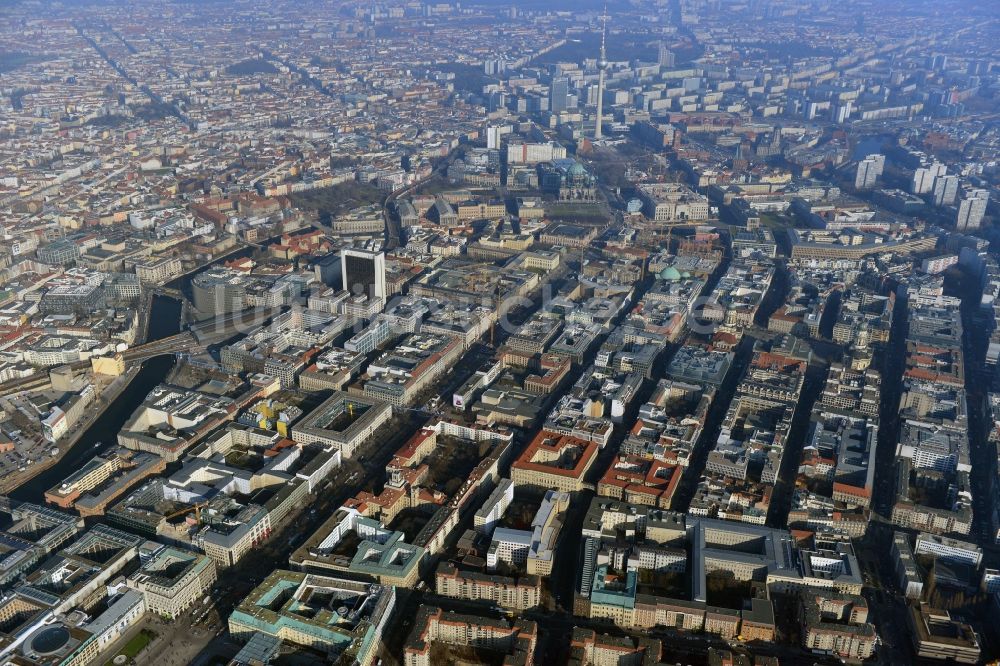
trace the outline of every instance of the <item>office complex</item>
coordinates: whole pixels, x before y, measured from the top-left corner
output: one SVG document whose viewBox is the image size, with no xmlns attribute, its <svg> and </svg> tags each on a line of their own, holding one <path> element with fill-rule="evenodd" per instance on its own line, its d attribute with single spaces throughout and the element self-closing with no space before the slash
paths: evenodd
<svg viewBox="0 0 1000 666">
<path fill-rule="evenodd" d="M 282 570 L 276 570 L 264 579 L 257 588 L 241 602 L 229 617 L 229 629 L 235 639 L 248 641 L 258 634 L 268 635 L 286 642 L 319 650 L 332 660 L 347 659 L 364 666 L 373 665 L 386 625 L 395 607 L 395 591 L 394 587 Z"/>
<path fill-rule="evenodd" d="M 385 263 L 384 253 L 371 252 L 353 249 L 343 249 L 341 253 L 342 285 L 345 290 L 354 295 L 363 295 L 371 299 L 381 299 L 384 303 L 387 298 Z"/>
<path fill-rule="evenodd" d="M 568 80 L 563 77 L 555 77 L 551 82 L 549 88 L 549 110 L 553 113 L 559 113 L 566 110 L 569 95 Z"/>
</svg>

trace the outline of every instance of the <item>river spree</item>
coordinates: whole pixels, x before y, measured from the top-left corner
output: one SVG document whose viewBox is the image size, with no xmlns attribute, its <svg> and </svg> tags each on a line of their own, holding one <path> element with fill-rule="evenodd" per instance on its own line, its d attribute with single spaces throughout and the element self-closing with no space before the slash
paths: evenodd
<svg viewBox="0 0 1000 666">
<path fill-rule="evenodd" d="M 81 467 L 97 453 L 115 446 L 117 433 L 150 391 L 165 379 L 175 363 L 174 355 L 164 355 L 147 360 L 125 390 L 109 405 L 58 463 L 37 475 L 10 493 L 11 498 L 37 503 L 44 503 L 44 492 Z M 155 341 L 178 333 L 180 329 L 181 303 L 174 299 L 154 295 L 151 306 L 148 341 Z"/>
</svg>

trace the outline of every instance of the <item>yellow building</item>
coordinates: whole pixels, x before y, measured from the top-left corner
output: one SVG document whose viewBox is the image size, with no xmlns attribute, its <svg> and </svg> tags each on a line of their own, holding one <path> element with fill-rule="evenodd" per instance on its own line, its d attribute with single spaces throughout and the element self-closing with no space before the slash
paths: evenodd
<svg viewBox="0 0 1000 666">
<path fill-rule="evenodd" d="M 457 215 L 459 220 L 463 221 L 483 219 L 498 219 L 503 218 L 506 214 L 506 204 L 502 201 L 480 202 L 469 201 L 459 204 L 456 208 Z"/>
<path fill-rule="evenodd" d="M 93 357 L 91 360 L 92 369 L 95 373 L 110 376 L 119 376 L 123 374 L 125 370 L 125 365 L 123 355 L 118 353 L 111 356 Z"/>
</svg>

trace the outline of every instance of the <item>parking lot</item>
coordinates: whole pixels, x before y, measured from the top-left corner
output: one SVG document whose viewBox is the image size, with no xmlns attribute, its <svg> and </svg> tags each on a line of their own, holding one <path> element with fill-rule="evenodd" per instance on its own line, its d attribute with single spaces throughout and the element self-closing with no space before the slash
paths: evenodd
<svg viewBox="0 0 1000 666">
<path fill-rule="evenodd" d="M 46 440 L 43 436 L 37 414 L 30 403 L 20 396 L 13 396 L 0 400 L 0 409 L 3 413 L 3 417 L 0 421 L 0 476 L 6 486 L 30 472 L 33 466 L 51 456 L 54 445 Z"/>
</svg>

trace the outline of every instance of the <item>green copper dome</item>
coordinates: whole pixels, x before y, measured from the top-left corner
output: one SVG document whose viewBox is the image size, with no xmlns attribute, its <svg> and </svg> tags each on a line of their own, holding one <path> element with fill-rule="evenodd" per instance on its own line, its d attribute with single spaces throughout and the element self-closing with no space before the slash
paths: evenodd
<svg viewBox="0 0 1000 666">
<path fill-rule="evenodd" d="M 663 280 L 670 281 L 676 281 L 681 279 L 681 275 L 676 268 L 669 266 L 659 272 L 658 277 Z"/>
</svg>

